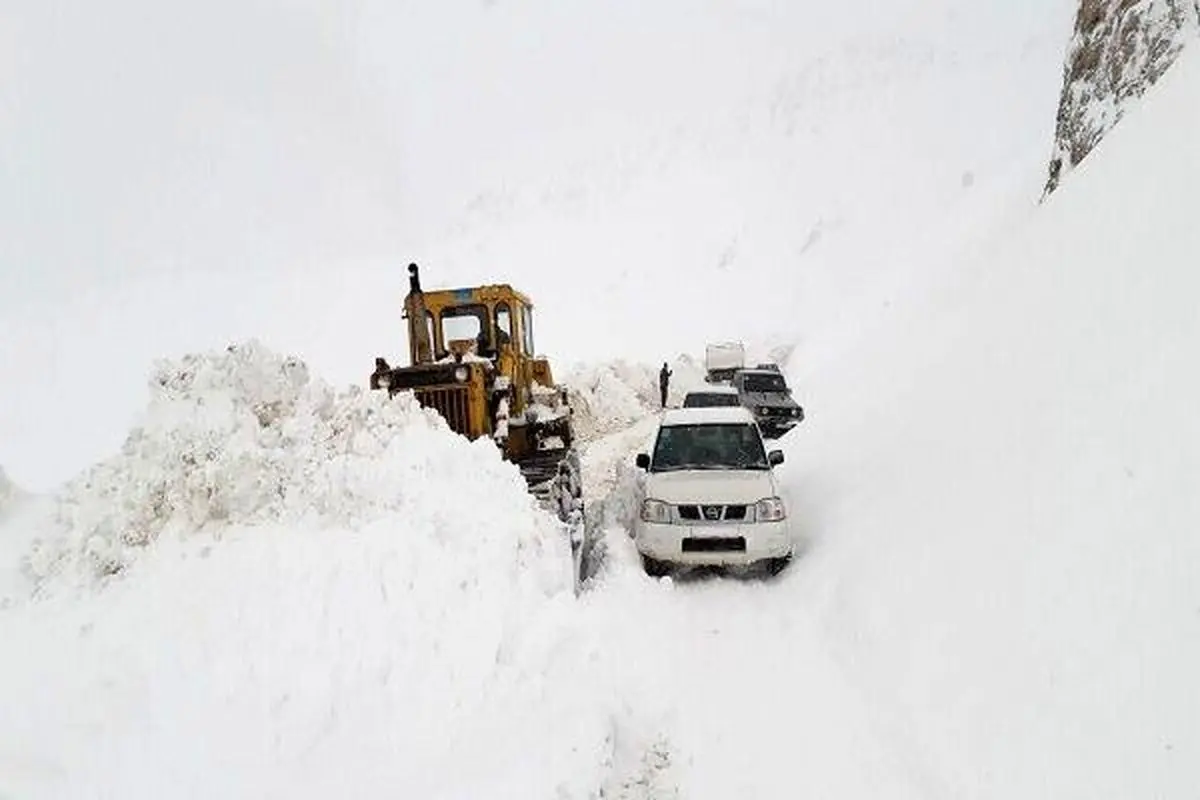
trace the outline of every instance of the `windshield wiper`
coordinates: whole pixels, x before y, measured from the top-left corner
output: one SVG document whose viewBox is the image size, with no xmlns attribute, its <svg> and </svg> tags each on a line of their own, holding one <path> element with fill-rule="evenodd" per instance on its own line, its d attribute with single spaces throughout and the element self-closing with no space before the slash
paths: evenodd
<svg viewBox="0 0 1200 800">
<path fill-rule="evenodd" d="M 666 472 L 684 470 L 709 471 L 763 470 L 768 468 L 766 464 L 713 464 L 688 463 L 676 465 L 654 467 L 653 472 Z"/>
</svg>

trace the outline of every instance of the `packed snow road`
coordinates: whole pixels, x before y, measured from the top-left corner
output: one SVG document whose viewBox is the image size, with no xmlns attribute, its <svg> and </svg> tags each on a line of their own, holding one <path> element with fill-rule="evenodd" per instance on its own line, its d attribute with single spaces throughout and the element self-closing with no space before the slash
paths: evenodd
<svg viewBox="0 0 1200 800">
<path fill-rule="evenodd" d="M 816 576 L 820 566 L 799 560 L 788 573 L 768 581 L 710 578 L 687 581 L 654 581 L 643 576 L 631 548 L 614 545 L 621 566 L 588 600 L 588 623 L 598 640 L 606 642 L 609 665 L 634 707 L 657 709 L 677 770 L 672 774 L 681 798 L 792 797 L 798 791 L 822 797 L 938 797 L 934 777 L 925 774 L 904 739 L 893 736 L 853 686 L 826 646 L 821 629 L 817 591 L 806 583 Z"/>
<path fill-rule="evenodd" d="M 627 795 L 653 797 L 787 797 L 799 789 L 818 797 L 940 797 L 941 789 L 907 739 L 893 730 L 860 694 L 828 647 L 821 620 L 830 581 L 822 574 L 821 553 L 801 546 L 797 560 L 781 575 L 769 579 L 680 574 L 677 578 L 653 579 L 645 575 L 628 532 L 629 515 L 635 512 L 632 491 L 634 454 L 645 450 L 657 426 L 657 415 L 650 415 L 627 429 L 597 440 L 584 450 L 583 466 L 600 507 L 591 516 L 602 537 L 603 567 L 582 600 L 584 622 L 596 641 L 604 642 L 606 667 L 621 690 L 625 706 L 653 710 L 656 727 L 639 733 L 669 755 L 655 780 L 655 787 L 672 786 L 674 794 Z M 793 488 L 787 500 L 791 507 L 802 506 L 804 496 Z"/>
</svg>

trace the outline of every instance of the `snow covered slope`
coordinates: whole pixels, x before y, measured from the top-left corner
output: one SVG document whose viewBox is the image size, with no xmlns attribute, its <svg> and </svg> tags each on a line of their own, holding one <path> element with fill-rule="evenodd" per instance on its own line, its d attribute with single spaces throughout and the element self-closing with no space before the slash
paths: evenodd
<svg viewBox="0 0 1200 800">
<path fill-rule="evenodd" d="M 1200 538 L 1196 486 L 1200 478 L 1200 386 L 1194 374 L 1200 355 L 1200 230 L 1195 221 L 1200 185 L 1200 53 L 1187 53 L 1138 109 L 1100 145 L 1050 201 L 993 253 L 969 263 L 927 303 L 894 309 L 880 335 L 808 379 L 813 412 L 791 444 L 797 512 L 817 537 L 810 576 L 819 581 L 824 633 L 886 726 L 911 740 L 951 797 L 1191 797 L 1200 781 L 1200 699 L 1191 687 L 1200 669 Z"/>
</svg>

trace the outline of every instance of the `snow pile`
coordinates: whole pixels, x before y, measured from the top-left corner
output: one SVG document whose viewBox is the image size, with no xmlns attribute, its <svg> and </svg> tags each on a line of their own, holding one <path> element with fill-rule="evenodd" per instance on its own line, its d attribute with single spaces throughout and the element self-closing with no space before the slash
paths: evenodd
<svg viewBox="0 0 1200 800">
<path fill-rule="evenodd" d="M 575 408 L 577 434 L 586 441 L 625 430 L 660 409 L 659 372 L 663 363 L 653 364 L 623 359 L 609 361 L 573 364 L 560 381 L 568 386 L 571 404 Z M 706 386 L 704 356 L 684 353 L 667 362 L 671 373 L 667 405 L 679 406 L 688 391 Z M 794 344 L 767 344 L 751 343 L 746 346 L 746 367 L 772 362 L 787 370 L 795 349 Z"/>
<path fill-rule="evenodd" d="M 52 581 L 35 601 L 0 596 L 0 639 L 22 655 L 0 659 L 0 796 L 172 796 L 256 797 L 378 796 L 396 792 L 430 798 L 492 795 L 550 797 L 560 782 L 581 798 L 605 780 L 605 741 L 612 725 L 606 704 L 575 690 L 588 651 L 569 631 L 574 597 L 569 542 L 555 519 L 537 508 L 515 468 L 499 459 L 494 446 L 453 435 L 436 417 L 406 402 L 358 392 L 335 394 L 301 365 L 252 343 L 162 364 L 154 374 L 155 397 L 122 453 L 73 482 L 59 499 L 54 531 L 41 551 L 107 571 L 127 564 L 123 579 L 74 590 Z"/>
<path fill-rule="evenodd" d="M 389 514 L 410 515 L 432 493 L 454 506 L 483 489 L 497 491 L 528 514 L 530 502 L 518 470 L 503 461 L 490 441 L 471 443 L 451 433 L 442 418 L 405 395 L 392 398 L 355 388 L 340 393 L 313 376 L 300 360 L 281 356 L 252 341 L 226 349 L 158 363 L 151 380 L 152 398 L 139 426 L 130 433 L 120 453 L 68 483 L 57 498 L 58 543 L 33 559 L 42 574 L 63 554 L 85 553 L 98 572 L 115 572 L 127 562 L 129 548 L 145 545 L 167 532 L 184 535 L 200 530 L 273 523 L 355 528 Z M 471 474 L 470 484 L 459 478 Z"/>
<path fill-rule="evenodd" d="M 623 430 L 660 409 L 659 372 L 662 366 L 620 359 L 608 362 L 574 365 L 560 381 L 568 387 L 570 401 L 575 413 L 577 435 L 586 440 Z M 704 385 L 703 361 L 683 353 L 668 364 L 672 373 L 668 398 L 668 404 L 678 404 L 688 389 Z"/>
</svg>

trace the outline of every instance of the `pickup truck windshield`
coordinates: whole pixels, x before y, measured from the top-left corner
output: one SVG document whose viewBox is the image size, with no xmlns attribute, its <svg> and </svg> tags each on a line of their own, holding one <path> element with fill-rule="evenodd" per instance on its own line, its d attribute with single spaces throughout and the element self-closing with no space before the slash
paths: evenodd
<svg viewBox="0 0 1200 800">
<path fill-rule="evenodd" d="M 746 392 L 787 392 L 788 390 L 785 379 L 781 375 L 767 374 L 746 374 L 743 379 L 743 387 Z"/>
<path fill-rule="evenodd" d="M 755 425 L 739 423 L 665 426 L 659 431 L 650 468 L 651 473 L 687 469 L 728 470 L 768 470 L 769 466 L 761 437 Z"/>
</svg>

